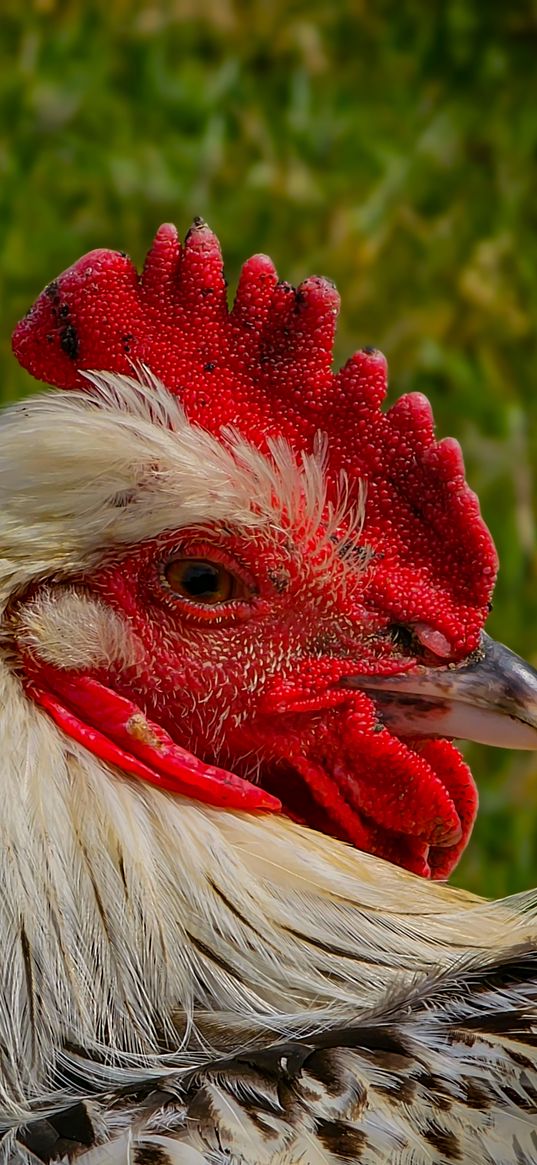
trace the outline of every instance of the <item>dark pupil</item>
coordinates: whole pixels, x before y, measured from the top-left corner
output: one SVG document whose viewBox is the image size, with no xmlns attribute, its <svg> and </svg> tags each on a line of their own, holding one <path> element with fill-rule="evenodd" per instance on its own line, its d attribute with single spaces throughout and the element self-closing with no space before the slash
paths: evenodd
<svg viewBox="0 0 537 1165">
<path fill-rule="evenodd" d="M 210 598 L 219 593 L 220 585 L 220 571 L 209 563 L 193 563 L 185 568 L 182 580 L 183 589 L 193 598 Z"/>
</svg>

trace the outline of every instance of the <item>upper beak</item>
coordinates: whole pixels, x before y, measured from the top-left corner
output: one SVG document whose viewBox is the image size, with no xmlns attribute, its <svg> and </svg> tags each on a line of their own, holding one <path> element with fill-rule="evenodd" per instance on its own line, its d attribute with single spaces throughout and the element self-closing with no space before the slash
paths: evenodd
<svg viewBox="0 0 537 1165">
<path fill-rule="evenodd" d="M 384 677 L 375 675 L 346 677 L 342 682 L 347 686 L 363 690 L 374 699 L 381 721 L 397 735 L 460 738 L 497 746 L 521 749 L 537 749 L 537 670 L 506 647 L 483 633 L 480 649 L 467 661 L 442 667 L 416 667 L 413 671 Z"/>
</svg>

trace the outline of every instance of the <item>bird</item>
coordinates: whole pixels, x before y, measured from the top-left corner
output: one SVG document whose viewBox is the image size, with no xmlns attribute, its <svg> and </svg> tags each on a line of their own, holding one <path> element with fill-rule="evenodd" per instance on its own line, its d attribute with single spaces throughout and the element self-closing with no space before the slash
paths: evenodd
<svg viewBox="0 0 537 1165">
<path fill-rule="evenodd" d="M 219 241 L 202 219 L 196 219 L 183 242 L 169 223 L 159 229 L 140 275 L 125 252 L 95 249 L 48 285 L 14 331 L 13 350 L 21 365 L 50 387 L 5 409 L 0 428 L 0 734 L 3 760 L 0 865 L 0 1165 L 80 1161 L 87 1165 L 447 1165 L 529 1165 L 537 1160 L 537 918 L 534 892 L 491 903 L 446 882 L 471 835 L 477 808 L 476 785 L 454 739 L 530 749 L 537 746 L 537 671 L 484 632 L 498 563 L 455 440 L 437 439 L 428 399 L 411 392 L 386 408 L 387 365 L 379 350 L 364 346 L 335 374 L 331 358 L 339 299 L 333 283 L 316 276 L 292 288 L 263 254 L 246 261 L 230 308 Z"/>
</svg>

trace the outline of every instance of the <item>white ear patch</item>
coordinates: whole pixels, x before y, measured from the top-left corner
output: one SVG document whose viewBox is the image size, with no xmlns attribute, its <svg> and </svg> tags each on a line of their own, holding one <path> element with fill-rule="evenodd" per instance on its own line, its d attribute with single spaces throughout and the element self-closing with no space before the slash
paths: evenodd
<svg viewBox="0 0 537 1165">
<path fill-rule="evenodd" d="M 21 609 L 17 638 L 40 659 L 56 667 L 67 669 L 118 665 L 122 667 L 136 666 L 144 654 L 142 645 L 130 628 L 117 613 L 101 602 L 78 592 L 73 588 L 54 587 L 43 591 Z"/>
</svg>

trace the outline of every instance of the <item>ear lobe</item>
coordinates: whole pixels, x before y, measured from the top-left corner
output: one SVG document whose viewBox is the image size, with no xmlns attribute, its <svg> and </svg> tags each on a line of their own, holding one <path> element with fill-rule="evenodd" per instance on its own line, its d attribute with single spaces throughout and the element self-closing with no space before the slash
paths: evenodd
<svg viewBox="0 0 537 1165">
<path fill-rule="evenodd" d="M 44 587 L 34 598 L 19 608 L 16 633 L 17 642 L 35 658 L 56 668 L 64 670 L 119 667 L 134 667 L 143 659 L 144 647 L 125 620 L 115 611 L 99 600 L 78 592 L 75 587 Z"/>
</svg>

